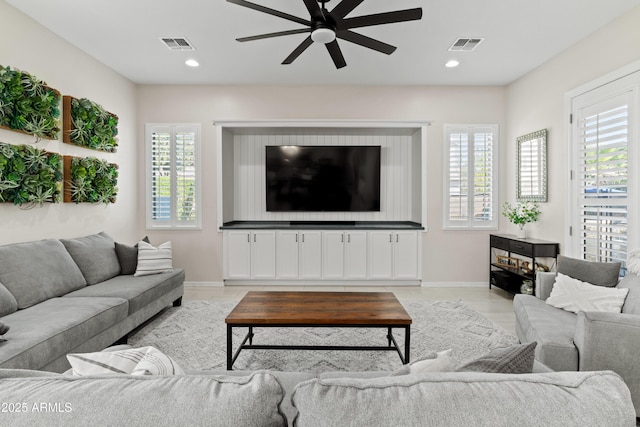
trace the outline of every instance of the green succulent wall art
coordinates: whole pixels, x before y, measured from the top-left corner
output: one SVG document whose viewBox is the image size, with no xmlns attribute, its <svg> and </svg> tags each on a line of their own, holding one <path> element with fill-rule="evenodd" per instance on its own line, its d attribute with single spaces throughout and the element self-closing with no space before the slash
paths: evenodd
<svg viewBox="0 0 640 427">
<path fill-rule="evenodd" d="M 60 201 L 63 175 L 61 157 L 56 153 L 52 153 L 27 145 L 13 145 L 0 142 L 0 202 L 7 202 L 26 207 L 41 206 L 45 203 L 56 203 Z"/>
<path fill-rule="evenodd" d="M 105 110 L 98 104 L 86 98 L 77 99 L 70 96 L 64 96 L 64 127 L 63 140 L 64 142 L 102 151 L 111 152 L 117 152 L 118 117 L 115 115 Z"/>
<path fill-rule="evenodd" d="M 49 87 L 45 83 L 26 72 L 0 65 L 0 127 L 37 136 L 36 143 L 41 139 L 58 139 L 60 130 L 60 105 L 61 97 L 58 91 Z"/>
<path fill-rule="evenodd" d="M 78 203 L 102 203 L 106 204 L 115 203 L 117 194 L 118 166 L 100 159 L 93 157 L 78 158 L 78 157 L 65 156 L 64 160 L 65 180 L 65 188 L 64 201 Z"/>
</svg>

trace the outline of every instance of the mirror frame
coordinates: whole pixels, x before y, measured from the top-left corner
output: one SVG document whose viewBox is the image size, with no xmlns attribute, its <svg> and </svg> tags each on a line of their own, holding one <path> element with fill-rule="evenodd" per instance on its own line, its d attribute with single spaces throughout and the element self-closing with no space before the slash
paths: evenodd
<svg viewBox="0 0 640 427">
<path fill-rule="evenodd" d="M 547 192 L 547 130 L 544 129 L 521 136 L 516 139 L 517 144 L 516 187 L 516 200 L 521 201 L 526 201 L 547 202 L 548 197 Z M 522 184 L 521 180 L 522 174 L 522 168 L 523 154 L 522 149 L 523 143 L 530 142 L 538 139 L 540 146 L 538 153 L 539 173 L 538 180 L 540 184 L 540 192 L 536 194 L 523 194 Z"/>
</svg>

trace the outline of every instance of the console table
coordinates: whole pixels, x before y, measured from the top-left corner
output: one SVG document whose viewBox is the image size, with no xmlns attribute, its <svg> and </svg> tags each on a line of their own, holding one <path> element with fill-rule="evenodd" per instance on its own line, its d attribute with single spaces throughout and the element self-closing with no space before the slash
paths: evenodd
<svg viewBox="0 0 640 427">
<path fill-rule="evenodd" d="M 512 235 L 498 235 L 490 234 L 490 276 L 489 289 L 493 285 L 512 293 L 520 293 L 520 288 L 523 280 L 531 280 L 535 291 L 536 271 L 536 258 L 553 258 L 553 264 L 549 267 L 554 268 L 559 254 L 559 243 L 529 238 L 518 238 Z M 531 271 L 523 269 L 523 262 L 529 262 Z M 505 254 L 501 256 L 498 252 Z"/>
</svg>

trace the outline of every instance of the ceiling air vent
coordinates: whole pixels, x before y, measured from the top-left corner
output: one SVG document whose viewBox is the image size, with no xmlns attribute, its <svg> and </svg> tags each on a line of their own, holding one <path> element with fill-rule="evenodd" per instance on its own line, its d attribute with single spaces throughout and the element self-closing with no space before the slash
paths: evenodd
<svg viewBox="0 0 640 427">
<path fill-rule="evenodd" d="M 196 50 L 189 42 L 186 38 L 161 38 L 161 40 L 170 50 L 177 51 L 191 51 Z"/>
<path fill-rule="evenodd" d="M 471 51 L 475 49 L 485 38 L 460 38 L 447 50 L 452 51 Z"/>
</svg>

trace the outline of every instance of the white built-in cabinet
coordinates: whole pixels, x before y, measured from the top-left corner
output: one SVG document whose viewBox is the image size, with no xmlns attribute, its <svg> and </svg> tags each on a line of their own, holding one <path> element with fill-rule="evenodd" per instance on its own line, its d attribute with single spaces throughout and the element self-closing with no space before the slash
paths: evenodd
<svg viewBox="0 0 640 427">
<path fill-rule="evenodd" d="M 256 230 L 252 231 L 246 230 L 236 230 L 225 233 L 225 258 L 226 269 L 225 276 L 230 279 L 276 279 L 276 232 L 267 230 Z"/>
<path fill-rule="evenodd" d="M 277 236 L 277 243 L 275 252 L 277 261 L 277 277 L 280 279 L 321 279 L 322 275 L 322 235 L 320 231 L 296 231 L 282 230 L 276 232 Z"/>
<path fill-rule="evenodd" d="M 318 281 L 341 280 L 406 280 L 417 281 L 421 279 L 421 232 L 410 230 L 366 230 L 225 230 L 223 238 L 224 242 L 224 280 L 301 280 Z"/>
<path fill-rule="evenodd" d="M 370 264 L 369 277 L 372 279 L 411 279 L 417 276 L 419 269 L 419 261 L 415 255 L 419 244 L 418 233 L 411 231 L 371 231 L 369 234 L 370 241 L 369 248 L 369 266 Z"/>
</svg>

